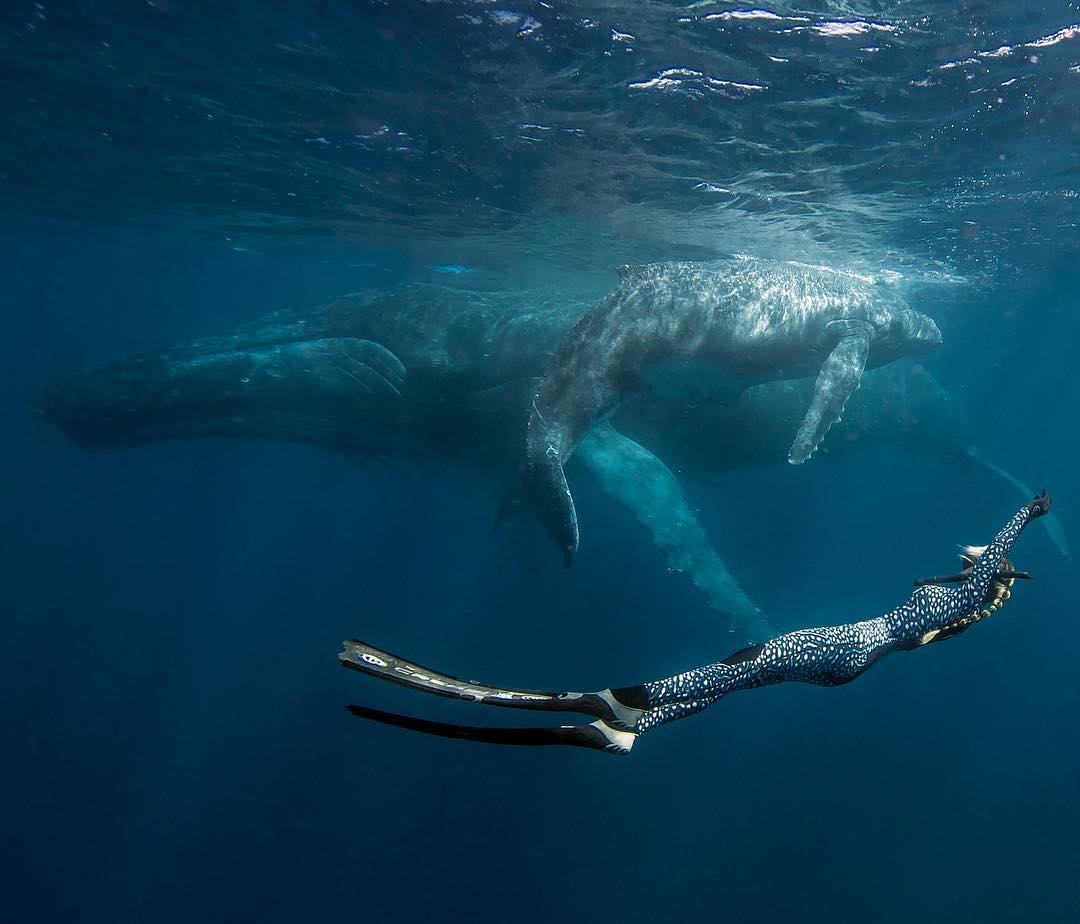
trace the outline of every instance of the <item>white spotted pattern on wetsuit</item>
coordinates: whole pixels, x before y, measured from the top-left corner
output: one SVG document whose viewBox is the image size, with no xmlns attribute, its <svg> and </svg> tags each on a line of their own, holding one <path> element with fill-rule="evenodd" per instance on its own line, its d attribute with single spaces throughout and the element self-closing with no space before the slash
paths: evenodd
<svg viewBox="0 0 1080 924">
<path fill-rule="evenodd" d="M 730 664 L 719 662 L 644 685 L 649 698 L 649 709 L 641 715 L 635 730 L 639 733 L 701 711 L 731 692 L 784 682 L 801 682 L 827 686 L 839 685 L 855 679 L 883 655 L 902 648 L 914 647 L 926 633 L 946 628 L 978 608 L 999 565 L 1032 515 L 1027 505 L 1013 516 L 978 560 L 966 582 L 955 587 L 935 585 L 920 586 L 903 605 L 880 617 L 847 625 L 799 630 L 772 639 L 751 659 Z"/>
</svg>

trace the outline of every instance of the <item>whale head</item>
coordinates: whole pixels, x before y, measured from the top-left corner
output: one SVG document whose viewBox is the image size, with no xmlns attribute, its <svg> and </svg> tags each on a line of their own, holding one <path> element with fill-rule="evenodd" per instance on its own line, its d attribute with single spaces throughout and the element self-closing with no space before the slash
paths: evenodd
<svg viewBox="0 0 1080 924">
<path fill-rule="evenodd" d="M 29 410 L 43 420 L 55 426 L 77 445 L 91 451 L 135 444 L 153 439 L 161 404 L 159 390 L 152 387 L 156 365 L 145 356 L 135 359 L 97 365 L 57 382 L 40 386 L 29 403 Z"/>
<path fill-rule="evenodd" d="M 263 345 L 234 341 L 238 349 L 192 348 L 156 354 L 144 354 L 91 367 L 64 380 L 38 389 L 29 409 L 87 450 L 106 449 L 168 439 L 204 437 L 272 438 L 326 445 L 347 453 L 359 448 L 396 444 L 407 403 L 401 392 L 407 372 L 395 355 L 378 343 L 348 337 L 311 339 Z"/>
<path fill-rule="evenodd" d="M 902 304 L 894 303 L 871 312 L 869 319 L 875 330 L 867 365 L 871 367 L 880 366 L 902 357 L 926 355 L 938 349 L 944 341 L 940 330 L 932 318 Z"/>
</svg>

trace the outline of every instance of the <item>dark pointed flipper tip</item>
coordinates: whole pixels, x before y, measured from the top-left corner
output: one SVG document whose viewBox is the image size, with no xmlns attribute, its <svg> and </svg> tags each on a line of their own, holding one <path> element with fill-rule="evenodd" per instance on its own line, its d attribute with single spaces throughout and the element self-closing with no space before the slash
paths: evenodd
<svg viewBox="0 0 1080 924">
<path fill-rule="evenodd" d="M 543 466 L 536 468 L 531 498 L 533 508 L 539 520 L 549 535 L 561 549 L 565 567 L 569 569 L 579 544 L 579 530 L 575 504 L 562 467 L 557 457 L 545 457 Z"/>
<path fill-rule="evenodd" d="M 561 465 L 557 456 L 545 456 L 541 465 L 528 464 L 509 487 L 503 497 L 492 528 L 494 533 L 503 521 L 517 517 L 528 510 L 532 511 L 547 533 L 561 549 L 565 567 L 569 568 L 578 546 L 579 534 L 575 505 Z"/>
</svg>

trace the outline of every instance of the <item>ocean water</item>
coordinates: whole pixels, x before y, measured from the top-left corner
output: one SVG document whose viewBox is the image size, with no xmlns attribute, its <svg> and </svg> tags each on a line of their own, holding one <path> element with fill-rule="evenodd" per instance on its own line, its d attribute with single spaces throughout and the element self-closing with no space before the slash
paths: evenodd
<svg viewBox="0 0 1080 924">
<path fill-rule="evenodd" d="M 583 539 L 572 569 L 529 522 L 490 532 L 506 478 L 454 464 L 470 433 L 442 432 L 433 457 L 355 460 L 302 441 L 193 438 L 87 451 L 31 411 L 39 388 L 92 365 L 227 331 L 274 309 L 415 284 L 528 313 L 541 295 L 584 306 L 618 285 L 617 265 L 747 255 L 808 263 L 874 279 L 937 320 L 946 343 L 922 362 L 970 421 L 981 452 L 1027 484 L 1051 489 L 1062 528 L 1075 540 L 1080 398 L 1077 309 L 1080 202 L 1080 11 L 1075 4 L 830 3 L 760 7 L 702 3 L 384 3 L 11 0 L 0 6 L 0 350 L 0 549 L 6 660 L 0 683 L 0 922 L 458 920 L 1000 921 L 1077 919 L 1077 725 L 1075 565 L 1035 526 L 1019 542 L 1012 559 L 1035 574 L 1003 612 L 951 643 L 885 659 L 856 683 L 835 689 L 786 684 L 728 698 L 702 715 L 647 734 L 625 759 L 577 749 L 499 748 L 419 736 L 353 719 L 350 701 L 451 721 L 508 722 L 339 669 L 339 640 L 355 636 L 455 674 L 538 689 L 594 689 L 638 683 L 719 659 L 750 641 L 667 563 L 631 515 L 585 482 L 574 481 Z M 842 457 L 827 444 L 806 466 L 754 465 L 699 478 L 670 462 L 714 549 L 778 632 L 875 616 L 904 600 L 914 578 L 954 570 L 957 543 L 985 543 L 1026 497 L 1002 480 L 948 463 L 943 454 L 882 445 Z"/>
</svg>

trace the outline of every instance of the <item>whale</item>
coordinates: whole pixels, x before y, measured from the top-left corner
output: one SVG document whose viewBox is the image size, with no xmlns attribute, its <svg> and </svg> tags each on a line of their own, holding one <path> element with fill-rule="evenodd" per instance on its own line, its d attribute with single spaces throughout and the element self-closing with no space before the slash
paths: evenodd
<svg viewBox="0 0 1080 924">
<path fill-rule="evenodd" d="M 616 418 L 621 433 L 646 443 L 654 453 L 672 462 L 682 479 L 714 483 L 723 473 L 784 464 L 792 430 L 799 423 L 816 384 L 812 378 L 773 381 L 751 387 L 729 402 L 708 398 L 683 406 L 653 395 L 644 395 L 624 405 Z M 837 423 L 817 457 L 823 463 L 840 463 L 868 450 L 885 447 L 903 453 L 928 457 L 969 477 L 986 477 L 1028 496 L 1035 493 L 1030 486 L 987 456 L 962 404 L 917 360 L 900 360 L 864 373 L 861 387 L 846 405 L 843 420 Z M 1071 558 L 1071 550 L 1058 514 L 1052 512 L 1040 520 L 1061 557 Z"/>
<path fill-rule="evenodd" d="M 362 464 L 405 471 L 442 464 L 487 476 L 499 485 L 512 477 L 525 431 L 529 401 L 562 335 L 590 305 L 560 291 L 494 292 L 433 284 L 413 284 L 348 294 L 311 305 L 276 310 L 224 332 L 101 363 L 39 388 L 30 409 L 87 451 L 106 451 L 166 440 L 206 438 L 266 439 L 317 445 Z M 613 429 L 598 432 L 581 448 L 574 475 L 595 486 L 645 530 L 664 555 L 668 570 L 687 575 L 711 607 L 747 638 L 768 633 L 768 620 L 717 555 L 672 471 L 644 446 Z"/>
<path fill-rule="evenodd" d="M 530 408 L 545 368 L 563 336 L 590 304 L 556 291 L 497 293 L 415 284 L 339 297 L 313 305 L 275 311 L 217 334 L 130 357 L 106 361 L 39 388 L 30 408 L 78 445 L 90 451 L 116 450 L 164 440 L 204 438 L 270 439 L 320 446 L 364 466 L 384 466 L 406 473 L 417 467 L 448 466 L 486 476 L 493 485 L 511 477 L 518 463 Z M 590 432 L 567 465 L 571 476 L 629 512 L 663 554 L 668 570 L 685 575 L 734 631 L 749 639 L 762 637 L 768 624 L 764 613 L 726 566 L 684 492 L 684 482 L 711 483 L 726 473 L 756 466 L 785 466 L 791 432 L 803 415 L 815 383 L 812 377 L 754 385 L 733 397 L 687 397 L 654 389 L 621 404 L 613 416 Z M 861 451 L 883 446 L 919 454 L 1020 484 L 981 452 L 961 405 L 916 361 L 899 361 L 868 372 L 816 457 L 823 461 L 849 459 Z M 1064 555 L 1068 548 L 1055 515 L 1042 518 Z"/>
<path fill-rule="evenodd" d="M 942 336 L 934 320 L 908 306 L 893 286 L 825 267 L 747 257 L 696 263 L 666 263 L 620 268 L 620 286 L 588 310 L 560 341 L 530 407 L 522 470 L 504 497 L 496 522 L 530 509 L 562 551 L 565 565 L 570 566 L 580 542 L 577 512 L 563 468 L 585 436 L 630 396 L 652 388 L 734 395 L 757 383 L 816 375 L 812 394 L 789 447 L 788 462 L 802 463 L 814 453 L 860 383 L 864 369 L 878 367 L 901 357 L 924 355 L 941 346 Z"/>
</svg>

